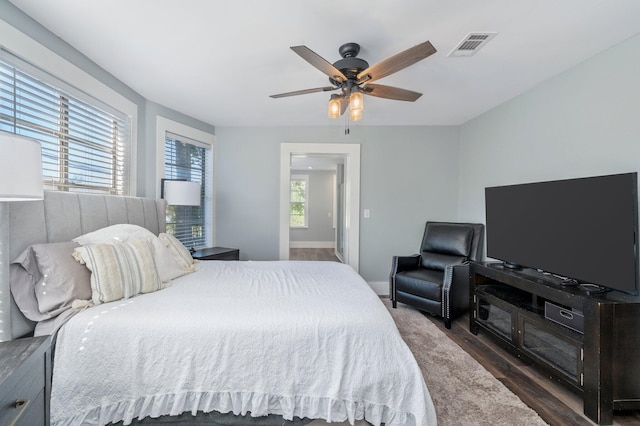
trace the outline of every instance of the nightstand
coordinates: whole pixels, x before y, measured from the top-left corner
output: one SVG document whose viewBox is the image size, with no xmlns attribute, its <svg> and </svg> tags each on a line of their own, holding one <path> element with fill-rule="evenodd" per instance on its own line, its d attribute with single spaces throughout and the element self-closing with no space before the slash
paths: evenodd
<svg viewBox="0 0 640 426">
<path fill-rule="evenodd" d="M 195 259 L 204 260 L 239 260 L 239 249 L 222 247 L 215 247 L 211 248 L 206 248 L 198 250 L 192 253 L 192 257 Z"/>
<path fill-rule="evenodd" d="M 49 336 L 23 338 L 0 343 L 0 425 L 31 426 L 49 426 L 49 408 L 51 381 L 51 360 L 50 353 L 51 341 Z"/>
</svg>

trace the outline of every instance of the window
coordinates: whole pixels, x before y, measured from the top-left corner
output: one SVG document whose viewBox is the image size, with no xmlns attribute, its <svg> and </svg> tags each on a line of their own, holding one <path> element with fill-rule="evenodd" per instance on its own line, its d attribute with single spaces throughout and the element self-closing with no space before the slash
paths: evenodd
<svg viewBox="0 0 640 426">
<path fill-rule="evenodd" d="M 308 227 L 308 194 L 309 180 L 308 175 L 292 175 L 290 183 L 290 227 L 297 228 Z"/>
<path fill-rule="evenodd" d="M 127 115 L 68 85 L 42 70 L 2 50 L 0 57 L 0 130 L 33 138 L 40 142 L 42 149 L 43 181 L 45 189 L 62 191 L 85 192 L 119 195 L 129 195 L 129 154 L 131 143 L 130 119 Z"/>
<path fill-rule="evenodd" d="M 187 247 L 202 247 L 210 244 L 211 226 L 211 187 L 212 151 L 211 146 L 185 137 L 165 132 L 164 169 L 164 179 L 181 179 L 201 183 L 200 206 L 167 206 L 167 232 L 172 234 L 177 238 Z"/>
</svg>

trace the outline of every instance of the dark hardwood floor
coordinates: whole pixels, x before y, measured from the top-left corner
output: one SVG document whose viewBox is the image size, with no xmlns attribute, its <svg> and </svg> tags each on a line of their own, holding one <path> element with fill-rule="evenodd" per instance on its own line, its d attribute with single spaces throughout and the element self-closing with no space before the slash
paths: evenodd
<svg viewBox="0 0 640 426">
<path fill-rule="evenodd" d="M 339 259 L 335 255 L 335 248 L 291 248 L 289 260 L 305 260 L 328 261 L 332 261 L 339 262 Z"/>
<path fill-rule="evenodd" d="M 468 314 L 453 321 L 451 330 L 445 329 L 443 322 L 440 318 L 425 314 L 428 318 L 515 394 L 526 404 L 537 412 L 548 423 L 553 426 L 560 425 L 592 425 L 596 424 L 583 415 L 583 407 L 581 397 L 568 390 L 539 371 L 500 347 L 485 334 L 481 330 L 477 336 L 472 334 L 469 330 L 469 321 Z M 630 411 L 615 411 L 614 416 L 614 425 L 640 425 L 640 409 Z"/>
</svg>

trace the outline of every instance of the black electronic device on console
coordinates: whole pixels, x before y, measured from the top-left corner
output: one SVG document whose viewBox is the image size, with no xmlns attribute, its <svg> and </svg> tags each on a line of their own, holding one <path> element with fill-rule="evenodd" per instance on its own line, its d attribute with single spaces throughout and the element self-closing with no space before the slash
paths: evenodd
<svg viewBox="0 0 640 426">
<path fill-rule="evenodd" d="M 584 283 L 579 285 L 580 290 L 584 291 L 587 295 L 604 293 L 611 290 L 604 287 L 593 284 Z"/>
<path fill-rule="evenodd" d="M 547 301 L 544 309 L 546 318 L 557 323 L 580 333 L 584 334 L 584 315 L 582 312 L 573 310 Z"/>
</svg>

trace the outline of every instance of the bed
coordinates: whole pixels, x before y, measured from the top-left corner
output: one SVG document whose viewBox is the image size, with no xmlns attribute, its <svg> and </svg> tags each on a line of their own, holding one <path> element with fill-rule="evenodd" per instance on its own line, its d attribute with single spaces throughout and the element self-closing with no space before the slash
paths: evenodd
<svg viewBox="0 0 640 426">
<path fill-rule="evenodd" d="M 192 265 L 193 270 L 142 294 L 95 303 L 74 303 L 74 307 L 38 323 L 28 321 L 12 299 L 11 306 L 11 337 L 16 338 L 32 333 L 55 333 L 51 405 L 52 425 L 162 423 L 163 418 L 193 424 L 201 420 L 208 424 L 270 424 L 303 424 L 314 418 L 334 422 L 365 420 L 372 424 L 403 425 L 436 425 L 435 411 L 420 370 L 384 305 L 364 281 L 350 266 L 331 262 L 260 261 L 205 261 Z M 46 192 L 44 201 L 11 203 L 10 212 L 9 254 L 13 261 L 35 244 L 66 243 L 81 236 L 119 224 L 132 224 L 161 236 L 164 230 L 164 202 L 150 199 Z"/>
</svg>

